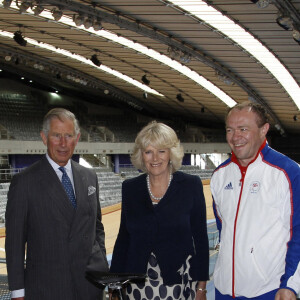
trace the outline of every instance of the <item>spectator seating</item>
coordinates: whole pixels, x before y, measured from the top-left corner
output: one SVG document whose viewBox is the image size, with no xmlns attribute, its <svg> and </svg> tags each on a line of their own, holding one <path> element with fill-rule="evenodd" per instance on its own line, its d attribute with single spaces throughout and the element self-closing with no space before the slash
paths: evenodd
<svg viewBox="0 0 300 300">
<path fill-rule="evenodd" d="M 200 167 L 199 166 L 183 165 L 180 170 L 186 173 L 199 176 L 201 180 L 208 179 L 210 179 L 214 170 L 212 169 L 200 169 Z"/>
<path fill-rule="evenodd" d="M 114 173 L 110 171 L 104 172 L 99 172 L 98 170 L 97 174 L 99 183 L 99 196 L 101 207 L 109 206 L 117 203 L 121 202 L 121 191 L 122 179 L 119 175 Z"/>
</svg>

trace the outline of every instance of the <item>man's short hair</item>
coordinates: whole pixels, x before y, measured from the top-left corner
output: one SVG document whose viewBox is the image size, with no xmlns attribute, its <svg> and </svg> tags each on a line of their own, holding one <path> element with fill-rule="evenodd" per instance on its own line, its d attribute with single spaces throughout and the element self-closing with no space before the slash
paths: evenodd
<svg viewBox="0 0 300 300">
<path fill-rule="evenodd" d="M 238 110 L 240 111 L 245 109 L 246 110 L 251 111 L 256 114 L 256 117 L 257 125 L 260 129 L 264 124 L 269 123 L 269 116 L 265 108 L 261 105 L 257 103 L 254 103 L 250 101 L 246 101 L 244 102 L 243 102 L 234 106 L 235 107 L 230 108 L 226 116 L 225 121 L 227 121 L 228 116 L 231 111 L 234 110 Z"/>
<path fill-rule="evenodd" d="M 63 122 L 67 119 L 72 121 L 74 125 L 74 129 L 76 137 L 80 132 L 80 130 L 79 123 L 74 114 L 68 110 L 63 108 L 53 108 L 46 114 L 43 120 L 42 129 L 42 130 L 47 137 L 50 129 L 50 124 L 51 120 L 56 118 Z"/>
</svg>

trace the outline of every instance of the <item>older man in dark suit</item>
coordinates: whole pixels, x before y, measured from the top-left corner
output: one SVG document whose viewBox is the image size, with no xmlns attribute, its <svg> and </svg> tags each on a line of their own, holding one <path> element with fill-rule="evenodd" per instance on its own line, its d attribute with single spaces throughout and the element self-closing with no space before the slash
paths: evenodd
<svg viewBox="0 0 300 300">
<path fill-rule="evenodd" d="M 80 129 L 74 114 L 67 110 L 60 108 L 55 108 L 48 112 L 44 119 L 41 135 L 43 142 L 47 147 L 47 154 L 41 160 L 29 167 L 19 174 L 14 176 L 9 189 L 6 213 L 6 253 L 9 287 L 12 292 L 12 299 L 47 300 L 92 300 L 101 299 L 102 291 L 89 282 L 85 277 L 85 272 L 88 267 L 100 271 L 108 271 L 104 241 L 104 230 L 101 220 L 101 213 L 98 192 L 98 181 L 95 172 L 83 167 L 71 160 L 76 145 L 80 136 Z M 26 265 L 23 264 L 26 255 Z"/>
</svg>

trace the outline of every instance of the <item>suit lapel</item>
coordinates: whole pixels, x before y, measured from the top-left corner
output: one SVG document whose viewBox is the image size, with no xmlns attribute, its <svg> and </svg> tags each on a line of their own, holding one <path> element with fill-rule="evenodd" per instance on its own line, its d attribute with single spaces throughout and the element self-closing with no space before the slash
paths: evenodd
<svg viewBox="0 0 300 300">
<path fill-rule="evenodd" d="M 74 184 L 76 197 L 77 207 L 76 212 L 81 211 L 82 207 L 84 206 L 84 202 L 85 198 L 87 195 L 87 183 L 86 178 L 82 172 L 79 165 L 74 163 L 75 162 L 71 161 Z"/>
<path fill-rule="evenodd" d="M 84 218 L 82 217 L 87 213 L 85 212 L 89 209 L 88 198 L 88 189 L 87 185 L 88 185 L 86 176 L 84 173 L 84 169 L 78 164 L 73 161 L 71 161 L 72 165 L 72 169 L 75 191 L 76 197 L 77 207 L 75 211 L 70 230 L 70 237 L 75 233 L 76 235 L 76 225 L 81 224 Z"/>
<path fill-rule="evenodd" d="M 164 196 L 162 200 L 160 200 L 157 206 L 158 207 L 162 207 L 166 205 L 171 202 L 174 202 L 174 199 L 178 199 L 176 195 L 180 186 L 181 180 L 182 182 L 181 174 L 177 172 L 176 171 L 173 175 L 173 177 L 171 183 Z M 172 206 L 172 203 L 171 204 Z"/>
<path fill-rule="evenodd" d="M 46 196 L 46 197 L 50 199 L 46 201 L 52 201 L 58 209 L 62 217 L 67 223 L 71 224 L 73 217 L 74 213 L 74 209 L 56 173 L 50 164 L 45 155 L 41 161 L 41 175 L 38 183 L 41 187 L 41 189 Z"/>
<path fill-rule="evenodd" d="M 153 205 L 149 194 L 148 191 L 146 179 L 146 174 L 142 174 L 144 175 L 141 175 L 140 182 L 137 188 L 137 189 L 134 194 L 137 199 L 143 199 L 141 200 L 145 202 L 146 207 L 151 208 L 149 209 L 153 210 Z M 138 195 L 140 196 L 137 196 Z"/>
</svg>

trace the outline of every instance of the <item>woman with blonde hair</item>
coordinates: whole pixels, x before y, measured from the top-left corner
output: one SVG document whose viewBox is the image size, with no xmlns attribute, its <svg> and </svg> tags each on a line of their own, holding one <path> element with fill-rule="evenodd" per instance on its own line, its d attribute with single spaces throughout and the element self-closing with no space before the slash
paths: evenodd
<svg viewBox="0 0 300 300">
<path fill-rule="evenodd" d="M 141 175 L 124 181 L 122 187 L 122 207 L 120 228 L 113 252 L 111 267 L 111 272 L 138 273 L 146 273 L 148 278 L 143 284 L 131 284 L 127 286 L 127 299 L 189 299 L 206 300 L 206 282 L 209 278 L 209 253 L 206 220 L 206 208 L 202 184 L 198 176 L 189 175 L 179 171 L 184 154 L 183 149 L 177 136 L 173 129 L 166 125 L 154 121 L 146 126 L 138 133 L 131 159 L 134 166 L 145 173 Z"/>
</svg>

